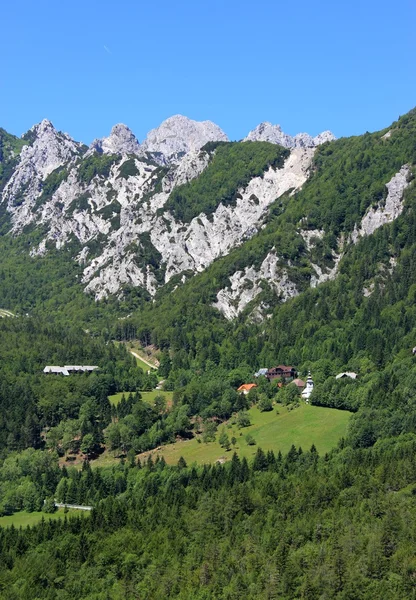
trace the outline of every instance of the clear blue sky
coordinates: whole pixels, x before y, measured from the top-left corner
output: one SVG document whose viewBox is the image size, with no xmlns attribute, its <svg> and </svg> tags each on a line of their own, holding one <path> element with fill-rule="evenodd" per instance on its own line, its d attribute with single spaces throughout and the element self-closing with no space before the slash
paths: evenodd
<svg viewBox="0 0 416 600">
<path fill-rule="evenodd" d="M 124 121 L 142 141 L 148 130 L 158 125 L 167 117 L 179 113 L 198 120 L 210 119 L 222 127 L 231 139 L 240 139 L 261 121 L 279 123 L 288 134 L 304 131 L 314 134 L 329 128 L 338 136 L 357 134 L 382 128 L 416 105 L 416 51 L 415 40 L 416 4 L 413 0 L 286 1 L 276 0 L 161 0 L 155 3 L 136 0 L 16 0 L 3 3 L 1 14 L 0 126 L 18 136 L 43 118 L 49 118 L 56 127 L 85 142 L 108 134 L 113 124 Z"/>
</svg>

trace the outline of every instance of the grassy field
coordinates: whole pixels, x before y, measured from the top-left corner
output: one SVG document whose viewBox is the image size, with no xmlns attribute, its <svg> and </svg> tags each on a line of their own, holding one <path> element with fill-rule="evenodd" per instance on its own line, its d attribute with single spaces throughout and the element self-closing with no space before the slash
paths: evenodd
<svg viewBox="0 0 416 600">
<path fill-rule="evenodd" d="M 148 392 L 142 391 L 140 393 L 144 401 L 153 404 L 154 400 L 157 395 L 161 395 L 165 397 L 168 407 L 172 401 L 173 392 L 167 392 L 159 390 L 153 390 Z M 119 393 L 109 396 L 110 404 L 116 405 L 120 402 L 123 394 L 127 397 L 129 394 L 129 392 L 120 392 Z"/>
<path fill-rule="evenodd" d="M 183 441 L 165 446 L 158 451 L 151 454 L 163 456 L 168 464 L 176 464 L 181 455 L 189 464 L 196 463 L 201 464 L 214 462 L 219 459 L 230 460 L 234 449 L 241 456 L 245 456 L 251 460 L 259 446 L 265 451 L 272 450 L 278 452 L 287 453 L 292 444 L 306 451 L 314 444 L 320 454 L 324 454 L 336 446 L 339 439 L 346 434 L 347 424 L 351 413 L 339 410 L 302 404 L 297 408 L 289 412 L 286 407 L 278 406 L 279 414 L 276 414 L 276 406 L 272 412 L 261 413 L 255 406 L 249 411 L 252 425 L 240 430 L 236 426 L 226 425 L 225 429 L 230 441 L 233 436 L 237 439 L 236 447 L 228 452 L 219 446 L 218 439 L 222 426 L 220 426 L 216 442 L 198 443 L 197 438 L 187 441 Z M 257 445 L 248 445 L 244 437 L 249 433 L 254 439 Z"/>
<path fill-rule="evenodd" d="M 5 527 L 13 525 L 17 528 L 22 527 L 31 526 L 41 521 L 43 517 L 47 521 L 51 519 L 64 518 L 65 514 L 69 516 L 76 514 L 81 514 L 85 515 L 85 511 L 73 509 L 69 509 L 67 513 L 64 512 L 64 509 L 58 509 L 55 513 L 33 512 L 20 511 L 12 515 L 4 516 L 0 517 L 0 526 Z"/>
</svg>

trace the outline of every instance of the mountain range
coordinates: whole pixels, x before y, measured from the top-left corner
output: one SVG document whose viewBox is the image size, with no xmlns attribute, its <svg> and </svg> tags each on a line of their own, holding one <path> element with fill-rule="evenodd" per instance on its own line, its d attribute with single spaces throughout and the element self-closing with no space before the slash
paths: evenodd
<svg viewBox="0 0 416 600">
<path fill-rule="evenodd" d="M 77 251 L 72 258 L 83 267 L 82 283 L 86 292 L 92 293 L 98 299 L 123 292 L 126 287 L 142 287 L 151 295 L 175 276 L 184 278 L 205 268 L 214 260 L 251 237 L 261 227 L 271 203 L 289 191 L 293 194 L 307 180 L 316 146 L 335 139 L 329 131 L 313 138 L 305 133 L 292 137 L 283 133 L 280 126 L 263 123 L 249 133 L 244 142 L 232 143 L 221 129 L 210 121 L 199 122 L 177 115 L 166 120 L 140 144 L 129 128 L 121 124 L 114 126 L 108 137 L 94 140 L 88 148 L 55 129 L 50 121 L 44 120 L 18 139 L 4 132 L 0 134 L 2 169 L 0 173 L 1 205 L 7 231 L 17 236 L 35 228 L 40 234 L 30 251 L 31 256 L 43 256 L 52 246 L 61 249 L 74 241 Z M 204 172 L 206 187 L 212 188 L 210 178 L 223 179 L 208 209 L 203 205 L 185 216 L 175 211 L 173 193 L 200 179 Z M 233 181 L 227 182 L 228 173 L 235 168 L 239 170 Z M 281 162 L 273 165 L 280 148 L 285 148 Z"/>
</svg>

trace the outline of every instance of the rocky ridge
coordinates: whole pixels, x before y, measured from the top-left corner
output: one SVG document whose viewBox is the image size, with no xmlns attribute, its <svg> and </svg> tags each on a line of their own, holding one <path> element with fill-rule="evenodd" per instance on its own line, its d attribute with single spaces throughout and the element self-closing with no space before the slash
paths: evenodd
<svg viewBox="0 0 416 600">
<path fill-rule="evenodd" d="M 74 258 L 82 265 L 85 290 L 100 300 L 111 294 L 121 294 L 125 286 L 143 287 L 151 294 L 174 277 L 202 271 L 215 259 L 226 254 L 256 233 L 261 226 L 271 204 L 285 192 L 298 190 L 307 179 L 315 147 L 308 143 L 292 143 L 290 154 L 281 169 L 270 168 L 260 177 L 255 177 L 237 193 L 235 206 L 219 204 L 214 213 L 208 216 L 202 213 L 186 224 L 178 221 L 163 208 L 173 189 L 198 177 L 209 164 L 214 151 L 200 150 L 208 141 L 226 141 L 227 137 L 221 129 L 209 121 L 199 123 L 178 115 L 168 119 L 158 128 L 150 132 L 141 145 L 129 128 L 121 124 L 115 125 L 108 137 L 94 141 L 88 149 L 57 130 L 46 119 L 27 133 L 28 144 L 21 151 L 19 161 L 2 194 L 2 200 L 10 214 L 12 234 L 20 235 L 27 225 L 42 226 L 46 232 L 41 242 L 31 250 L 32 256 L 45 254 L 52 243 L 59 250 L 75 238 L 81 248 Z M 239 282 L 249 278 L 253 280 L 276 276 L 280 268 L 275 255 L 266 259 L 258 275 L 248 267 L 241 277 L 237 276 L 231 300 L 242 307 L 245 302 L 237 302 Z M 88 159 L 94 168 L 106 154 L 109 162 L 108 173 L 104 177 L 98 170 L 85 179 L 82 170 Z M 275 289 L 284 298 L 297 293 L 281 269 L 282 285 L 273 284 Z"/>
<path fill-rule="evenodd" d="M 273 125 L 269 122 L 263 122 L 257 126 L 254 130 L 250 131 L 244 141 L 264 141 L 280 145 L 287 148 L 314 148 L 319 145 L 329 141 L 333 141 L 335 137 L 329 130 L 321 133 L 315 137 L 313 137 L 306 133 L 300 133 L 294 136 L 293 137 L 283 132 L 280 125 Z"/>
</svg>

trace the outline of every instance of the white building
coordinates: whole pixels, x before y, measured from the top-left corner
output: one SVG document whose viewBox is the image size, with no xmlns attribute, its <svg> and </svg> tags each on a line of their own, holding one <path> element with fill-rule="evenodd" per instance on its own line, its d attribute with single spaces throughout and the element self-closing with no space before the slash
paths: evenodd
<svg viewBox="0 0 416 600">
<path fill-rule="evenodd" d="M 336 375 L 336 379 L 342 379 L 348 377 L 355 380 L 357 378 L 357 374 L 353 372 L 343 372 Z"/>
<path fill-rule="evenodd" d="M 305 399 L 306 403 L 308 403 L 314 387 L 314 383 L 312 379 L 310 371 L 309 370 L 308 377 L 306 383 L 306 385 L 301 394 L 302 398 Z"/>
</svg>

